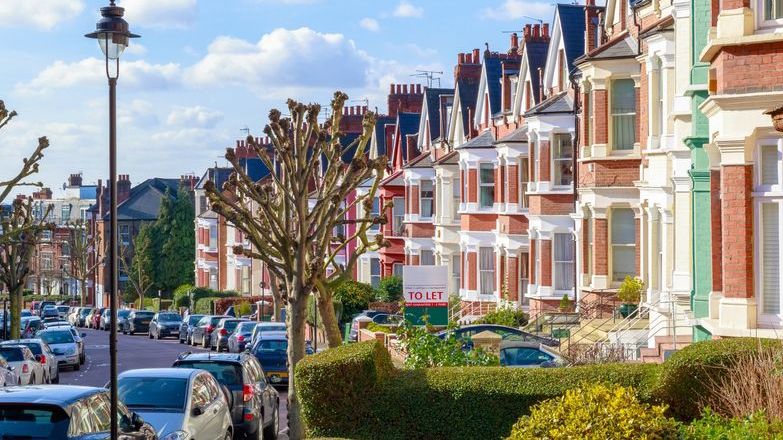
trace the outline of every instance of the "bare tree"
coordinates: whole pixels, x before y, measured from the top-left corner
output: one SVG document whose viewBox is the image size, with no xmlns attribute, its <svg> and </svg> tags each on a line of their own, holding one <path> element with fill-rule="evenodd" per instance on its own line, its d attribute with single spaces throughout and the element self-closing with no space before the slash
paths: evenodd
<svg viewBox="0 0 783 440">
<path fill-rule="evenodd" d="M 211 182 L 206 183 L 206 190 L 214 211 L 243 232 L 254 246 L 250 250 L 237 245 L 233 252 L 266 262 L 267 269 L 277 281 L 287 311 L 289 383 L 288 388 L 289 412 L 289 436 L 294 439 L 303 439 L 306 431 L 295 386 L 294 367 L 305 355 L 305 322 L 308 297 L 317 289 L 322 300 L 328 299 L 331 310 L 331 297 L 326 288 L 328 280 L 349 274 L 361 251 L 386 244 L 379 234 L 372 243 L 365 234 L 369 226 L 382 220 L 370 216 L 371 209 L 364 209 L 364 217 L 346 221 L 345 214 L 361 204 L 371 205 L 386 166 L 386 158 L 369 159 L 365 151 L 375 123 L 375 114 L 367 113 L 364 118 L 362 135 L 347 147 L 356 149 L 348 165 L 341 159 L 346 150 L 339 144 L 343 133 L 339 132 L 342 109 L 347 97 L 343 92 L 335 92 L 329 119 L 322 126 L 317 122 L 321 107 L 315 104 L 307 105 L 288 99 L 289 117 L 282 117 L 280 110 L 269 111 L 269 123 L 263 131 L 271 139 L 272 147 L 260 145 L 249 135 L 247 142 L 271 172 L 270 178 L 262 183 L 252 181 L 231 149 L 225 156 L 235 169 L 221 190 Z M 344 266 L 336 265 L 337 257 L 353 238 L 362 242 L 357 251 Z M 360 227 L 352 237 L 334 237 L 334 227 L 346 223 L 355 223 Z M 343 205 L 349 194 L 368 179 L 374 179 L 369 192 Z"/>
<path fill-rule="evenodd" d="M 68 234 L 62 245 L 68 247 L 70 256 L 68 258 L 69 264 L 64 266 L 64 271 L 69 277 L 77 280 L 79 284 L 80 296 L 80 305 L 84 305 L 86 301 L 87 281 L 101 264 L 104 258 L 97 258 L 96 251 L 101 245 L 101 236 L 97 233 L 89 235 L 87 225 L 83 220 L 76 220 L 75 222 L 67 222 Z M 93 254 L 96 258 L 92 259 Z"/>
<path fill-rule="evenodd" d="M 127 275 L 129 281 L 138 298 L 140 311 L 144 309 L 144 299 L 147 292 L 151 289 L 154 284 L 153 274 L 154 272 L 154 265 L 151 253 L 153 244 L 152 245 L 150 229 L 151 224 L 143 225 L 133 242 L 133 256 L 129 258 L 127 246 L 121 244 L 119 252 L 120 265 L 122 269 Z"/>
<path fill-rule="evenodd" d="M 30 272 L 30 263 L 40 236 L 44 230 L 51 230 L 53 226 L 43 221 L 47 216 L 49 211 L 38 217 L 33 214 L 32 198 L 16 198 L 8 209 L 4 208 L 3 204 L 14 189 L 23 186 L 44 186 L 39 182 L 32 183 L 25 180 L 39 171 L 39 163 L 43 156 L 43 151 L 50 145 L 47 137 L 40 137 L 31 157 L 23 159 L 22 167 L 18 173 L 6 181 L 0 181 L 0 279 L 9 293 L 11 310 L 10 322 L 11 338 L 19 338 L 21 323 L 20 311 L 23 306 L 23 291 L 26 280 Z M 7 111 L 4 102 L 0 99 L 0 129 L 4 128 L 17 114 L 15 111 Z"/>
</svg>

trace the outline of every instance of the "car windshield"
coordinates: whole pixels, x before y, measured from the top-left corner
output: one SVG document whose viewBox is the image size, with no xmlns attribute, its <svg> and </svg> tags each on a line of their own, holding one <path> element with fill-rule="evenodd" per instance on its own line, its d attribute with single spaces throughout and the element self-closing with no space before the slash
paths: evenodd
<svg viewBox="0 0 783 440">
<path fill-rule="evenodd" d="M 136 318 L 152 318 L 153 315 L 154 317 L 154 313 L 152 312 L 136 312 L 135 315 Z"/>
<path fill-rule="evenodd" d="M 203 315 L 190 315 L 188 318 L 188 325 L 193 325 L 199 322 L 203 317 Z"/>
<path fill-rule="evenodd" d="M 260 332 L 281 331 L 286 331 L 286 328 L 285 324 L 277 324 L 273 325 L 259 325 L 258 330 Z"/>
<path fill-rule="evenodd" d="M 201 369 L 209 372 L 220 383 L 227 386 L 242 384 L 242 376 L 241 369 L 237 364 L 211 361 L 189 361 L 185 360 L 177 364 L 177 368 L 188 368 Z"/>
<path fill-rule="evenodd" d="M 40 344 L 30 342 L 32 343 L 21 343 L 18 345 L 23 345 L 29 348 L 34 355 L 38 355 L 42 354 L 42 350 Z"/>
<path fill-rule="evenodd" d="M 5 403 L 0 405 L 0 428 L 1 438 L 40 439 L 66 438 L 69 424 L 69 419 L 65 412 L 58 407 L 24 404 Z"/>
<path fill-rule="evenodd" d="M 531 365 L 539 365 L 545 362 L 553 360 L 553 357 L 537 349 L 528 347 L 511 347 L 501 350 L 500 355 L 501 364 L 508 365 L 526 366 Z"/>
<path fill-rule="evenodd" d="M 119 379 L 118 386 L 119 399 L 129 408 L 151 408 L 163 410 L 184 411 L 188 380 L 180 378 L 148 377 L 125 377 Z"/>
<path fill-rule="evenodd" d="M 63 312 L 68 312 L 70 308 L 71 307 L 67 306 L 63 305 L 64 306 L 59 306 L 58 305 L 57 310 Z"/>
<path fill-rule="evenodd" d="M 79 312 L 80 314 L 80 316 L 86 316 L 90 314 L 92 310 L 90 309 L 83 309 Z"/>
<path fill-rule="evenodd" d="M 256 325 L 258 324 L 255 322 L 243 322 L 238 326 L 237 333 L 247 333 L 252 332 Z"/>
<path fill-rule="evenodd" d="M 37 337 L 38 337 L 48 344 L 59 344 L 70 343 L 74 342 L 74 338 L 70 331 L 47 331 L 38 334 Z"/>
<path fill-rule="evenodd" d="M 181 316 L 175 313 L 163 313 L 158 315 L 158 320 L 161 321 L 181 321 Z"/>
<path fill-rule="evenodd" d="M 233 331 L 238 325 L 238 324 L 243 321 L 230 320 L 226 320 L 223 324 L 223 328 L 229 331 Z"/>
<path fill-rule="evenodd" d="M 286 351 L 288 343 L 287 340 L 261 340 L 258 344 L 258 351 Z"/>
<path fill-rule="evenodd" d="M 213 326 L 217 325 L 220 321 L 222 319 L 224 319 L 224 317 L 220 316 L 217 316 L 210 318 L 209 324 Z"/>
<path fill-rule="evenodd" d="M 8 362 L 15 362 L 24 361 L 23 350 L 17 347 L 0 347 L 0 356 L 4 358 Z"/>
<path fill-rule="evenodd" d="M 123 310 L 119 310 L 117 313 L 118 317 L 125 318 L 130 314 L 130 310 L 124 309 Z"/>
</svg>

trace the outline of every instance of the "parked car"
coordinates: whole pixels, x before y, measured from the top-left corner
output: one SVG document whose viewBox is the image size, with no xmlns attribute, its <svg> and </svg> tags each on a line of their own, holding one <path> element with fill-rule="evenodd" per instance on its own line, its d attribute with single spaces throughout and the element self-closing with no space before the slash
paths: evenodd
<svg viewBox="0 0 783 440">
<path fill-rule="evenodd" d="M 380 313 L 372 317 L 372 322 L 379 325 L 395 327 L 399 325 L 404 319 L 403 315 L 395 314 L 384 313 Z"/>
<path fill-rule="evenodd" d="M 10 365 L 4 358 L 0 357 L 0 387 L 5 387 L 14 386 L 18 385 L 20 381 L 17 372 L 16 368 Z"/>
<path fill-rule="evenodd" d="M 71 308 L 67 305 L 57 305 L 56 308 L 60 319 L 66 320 L 69 312 Z"/>
<path fill-rule="evenodd" d="M 132 335 L 135 333 L 145 333 L 149 331 L 149 325 L 155 312 L 143 310 L 132 310 L 123 324 L 122 331 L 123 334 L 128 334 Z"/>
<path fill-rule="evenodd" d="M 31 303 L 30 310 L 33 315 L 40 316 L 42 311 L 45 307 L 49 305 L 53 306 L 56 305 L 54 301 L 34 301 Z"/>
<path fill-rule="evenodd" d="M 367 320 L 371 320 L 375 316 L 381 314 L 382 312 L 371 310 L 366 310 L 354 316 L 351 322 L 351 327 L 349 335 L 349 342 L 354 342 L 358 341 L 359 321 L 363 319 Z"/>
<path fill-rule="evenodd" d="M 149 338 L 160 339 L 164 337 L 178 335 L 180 326 L 182 322 L 182 318 L 178 313 L 172 312 L 158 312 L 153 317 L 149 325 Z"/>
<path fill-rule="evenodd" d="M 99 326 L 101 330 L 107 331 L 110 329 L 111 321 L 111 309 L 106 308 L 101 315 Z M 128 309 L 121 309 L 117 311 L 117 328 L 121 330 L 123 327 L 125 321 L 132 311 Z"/>
<path fill-rule="evenodd" d="M 28 316 L 26 317 L 22 317 L 21 320 L 20 338 L 30 338 L 34 336 L 37 331 L 43 328 L 43 323 L 40 317 L 36 316 Z"/>
<path fill-rule="evenodd" d="M 220 352 L 224 350 L 228 350 L 228 339 L 240 323 L 246 321 L 246 320 L 234 318 L 228 318 L 224 317 L 224 319 L 220 320 L 214 331 L 210 335 L 209 348 Z"/>
<path fill-rule="evenodd" d="M 110 436 L 110 404 L 109 391 L 103 388 L 61 385 L 29 386 L 4 389 L 0 396 L 0 433 L 7 439 L 57 439 L 80 440 L 108 440 Z M 128 410 L 124 403 L 118 403 L 120 439 L 129 440 L 155 440 L 157 437 L 153 427 L 145 422 L 136 414 Z"/>
<path fill-rule="evenodd" d="M 46 376 L 43 366 L 36 360 L 32 352 L 28 347 L 21 345 L 0 345 L 0 357 L 4 358 L 7 363 L 15 369 L 19 377 L 18 383 L 21 385 L 36 384 L 43 384 Z"/>
<path fill-rule="evenodd" d="M 88 326 L 90 328 L 98 330 L 100 327 L 100 323 L 101 317 L 103 313 L 106 308 L 95 308 L 90 316 L 90 320 Z"/>
<path fill-rule="evenodd" d="M 25 346 L 32 352 L 37 362 L 41 364 L 43 368 L 45 376 L 44 383 L 59 383 L 59 368 L 56 356 L 46 342 L 39 338 L 23 339 L 7 341 L 0 343 L 0 346 L 16 345 Z"/>
<path fill-rule="evenodd" d="M 67 316 L 66 320 L 72 325 L 77 325 L 78 322 L 77 322 L 79 311 L 82 307 L 71 307 Z"/>
<path fill-rule="evenodd" d="M 88 316 L 92 314 L 93 309 L 90 307 L 85 307 L 81 309 L 80 308 L 78 319 L 77 317 L 76 324 L 74 324 L 78 327 L 87 327 L 88 325 Z"/>
<path fill-rule="evenodd" d="M 536 335 L 511 327 L 492 324 L 477 324 L 464 326 L 453 330 L 445 330 L 438 333 L 439 338 L 444 338 L 452 334 L 458 339 L 462 340 L 466 349 L 472 348 L 472 336 L 485 331 L 489 331 L 497 334 L 501 336 L 503 341 L 528 341 L 537 342 L 552 347 L 556 347 L 560 345 L 559 340 Z"/>
<path fill-rule="evenodd" d="M 192 314 L 185 317 L 180 325 L 179 334 L 179 342 L 184 343 L 191 344 L 191 337 L 192 331 L 194 327 L 205 315 L 199 314 Z"/>
<path fill-rule="evenodd" d="M 67 328 L 73 336 L 76 342 L 79 355 L 80 365 L 84 365 L 86 358 L 84 347 L 84 343 L 83 338 L 86 337 L 86 333 L 79 333 L 75 327 L 71 326 Z"/>
<path fill-rule="evenodd" d="M 46 305 L 42 310 L 40 316 L 43 319 L 52 318 L 59 319 L 60 317 L 59 311 L 57 309 L 55 305 Z"/>
<path fill-rule="evenodd" d="M 287 332 L 286 324 L 283 322 L 259 322 L 253 330 L 250 343 L 248 346 L 251 346 L 255 344 L 255 342 L 262 333 L 271 332 Z"/>
<path fill-rule="evenodd" d="M 66 328 L 53 328 L 40 331 L 36 336 L 48 344 L 56 356 L 58 365 L 62 367 L 70 367 L 77 372 L 81 367 L 80 356 L 78 344 L 72 332 Z M 81 334 L 82 338 L 87 335 Z"/>
<path fill-rule="evenodd" d="M 232 353 L 239 353 L 244 351 L 246 346 L 249 346 L 252 338 L 253 331 L 260 323 L 253 321 L 246 321 L 240 323 L 229 337 L 228 340 L 228 351 Z"/>
<path fill-rule="evenodd" d="M 235 355 L 200 353 L 187 353 L 179 357 L 173 366 L 179 368 L 194 368 L 206 370 L 222 385 L 226 387 L 233 395 L 231 408 L 232 418 L 235 433 L 243 433 L 246 438 L 269 439 L 277 438 L 279 427 L 279 394 L 266 380 L 260 364 L 254 356 L 246 354 Z"/>
<path fill-rule="evenodd" d="M 250 348 L 250 353 L 256 357 L 260 363 L 268 381 L 275 385 L 283 384 L 288 382 L 287 353 L 288 341 L 285 333 L 281 332 L 266 332 L 259 336 L 259 337 L 254 345 Z"/>
<path fill-rule="evenodd" d="M 558 367 L 566 365 L 566 361 L 558 353 L 547 346 L 538 342 L 512 341 L 505 341 L 500 344 L 499 353 L 500 362 L 501 366 L 527 368 L 541 368 Z"/>
<path fill-rule="evenodd" d="M 129 408 L 151 423 L 161 439 L 214 440 L 232 440 L 233 430 L 229 401 L 230 395 L 216 380 L 211 374 L 201 369 L 177 368 L 158 368 L 130 370 L 121 373 L 118 378 L 118 391 L 120 400 Z"/>
<path fill-rule="evenodd" d="M 194 326 L 191 336 L 191 345 L 200 345 L 205 348 L 209 347 L 211 334 L 221 319 L 225 319 L 225 316 L 215 315 L 206 315 Z"/>
</svg>

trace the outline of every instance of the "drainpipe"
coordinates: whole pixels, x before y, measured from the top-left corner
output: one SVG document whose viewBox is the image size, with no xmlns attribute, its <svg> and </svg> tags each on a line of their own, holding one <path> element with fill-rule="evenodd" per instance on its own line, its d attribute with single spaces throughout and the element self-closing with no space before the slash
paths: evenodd
<svg viewBox="0 0 783 440">
<path fill-rule="evenodd" d="M 578 160 L 580 137 L 580 120 L 579 116 L 581 108 L 581 101 L 579 81 L 581 77 L 581 72 L 577 70 L 570 75 L 570 78 L 572 87 L 574 91 L 574 131 L 572 160 L 573 174 L 574 213 L 577 213 L 578 203 L 578 193 L 577 189 L 578 179 Z M 576 258 L 574 258 L 574 266 L 573 278 L 575 311 L 578 311 L 578 297 L 577 293 L 578 286 L 577 282 L 578 276 L 578 268 L 576 264 Z M 574 257 L 577 255 L 577 245 L 578 243 L 576 234 L 574 234 Z"/>
</svg>

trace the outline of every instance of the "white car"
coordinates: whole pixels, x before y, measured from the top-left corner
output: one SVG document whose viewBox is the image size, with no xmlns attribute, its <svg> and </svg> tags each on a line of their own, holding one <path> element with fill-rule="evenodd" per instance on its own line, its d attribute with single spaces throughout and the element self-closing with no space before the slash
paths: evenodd
<svg viewBox="0 0 783 440">
<path fill-rule="evenodd" d="M 119 375 L 118 382 L 119 399 L 131 410 L 139 414 L 143 419 L 154 427 L 160 440 L 232 440 L 233 430 L 229 401 L 231 394 L 225 390 L 209 372 L 200 369 L 178 368 L 159 368 L 157 369 L 141 369 L 125 371 Z"/>
<path fill-rule="evenodd" d="M 4 358 L 0 357 L 0 387 L 14 386 L 19 384 L 19 378 L 16 373 L 16 369 L 7 363 Z"/>
<path fill-rule="evenodd" d="M 78 343 L 74 334 L 69 327 L 60 326 L 42 330 L 37 333 L 36 337 L 44 341 L 51 349 L 56 357 L 58 365 L 65 367 L 70 367 L 77 371 L 80 369 L 80 356 Z"/>
<path fill-rule="evenodd" d="M 27 339 L 11 340 L 0 343 L 0 346 L 18 345 L 25 346 L 31 350 L 36 359 L 43 367 L 45 375 L 44 383 L 59 383 L 59 368 L 56 356 L 47 343 L 40 339 L 36 338 Z"/>
<path fill-rule="evenodd" d="M 15 345 L 0 346 L 0 357 L 4 358 L 8 364 L 14 368 L 18 375 L 17 384 L 24 385 L 43 384 L 47 376 L 41 364 L 37 362 L 31 350 L 25 346 Z"/>
</svg>

